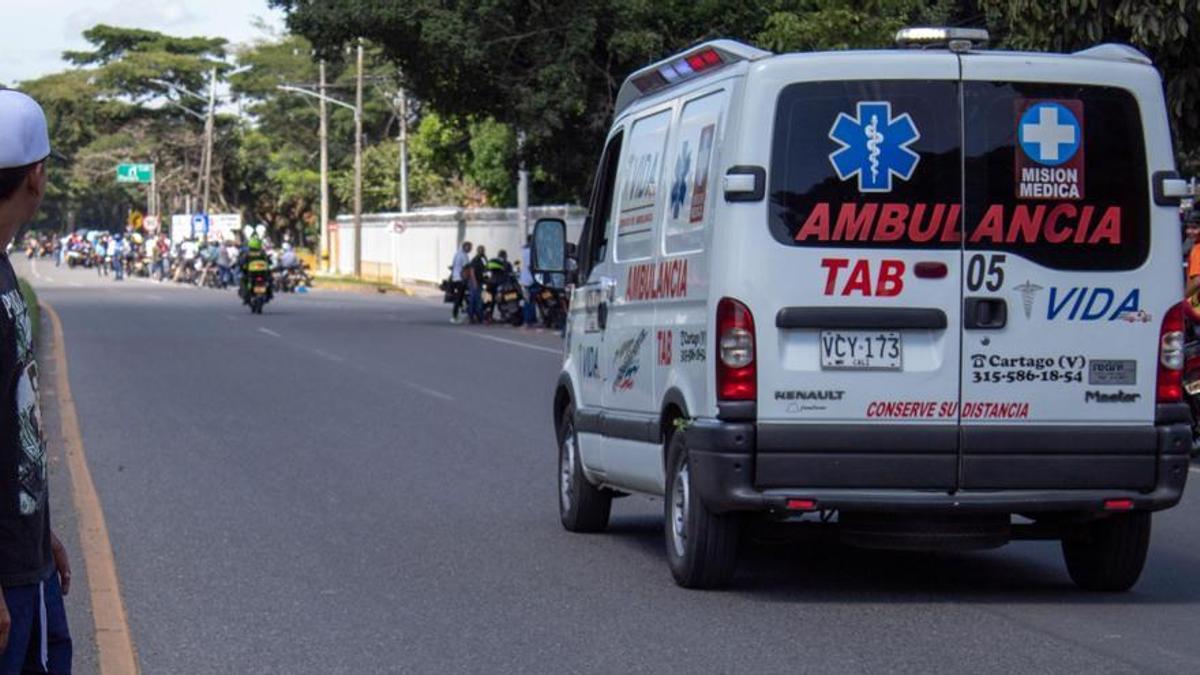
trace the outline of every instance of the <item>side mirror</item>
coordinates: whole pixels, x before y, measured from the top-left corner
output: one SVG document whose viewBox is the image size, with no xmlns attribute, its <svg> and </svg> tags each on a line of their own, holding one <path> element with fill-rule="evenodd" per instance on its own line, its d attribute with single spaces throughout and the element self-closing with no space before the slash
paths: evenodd
<svg viewBox="0 0 1200 675">
<path fill-rule="evenodd" d="M 533 230 L 533 243 L 530 248 L 531 258 L 529 265 L 530 271 L 535 274 L 564 274 L 567 268 L 566 260 L 567 254 L 566 225 L 564 220 L 557 218 L 541 218 L 536 221 Z"/>
</svg>

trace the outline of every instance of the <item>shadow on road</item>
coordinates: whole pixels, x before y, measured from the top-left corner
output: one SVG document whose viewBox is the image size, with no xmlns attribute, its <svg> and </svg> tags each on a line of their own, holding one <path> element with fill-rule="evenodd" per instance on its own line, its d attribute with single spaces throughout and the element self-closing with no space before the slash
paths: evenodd
<svg viewBox="0 0 1200 675">
<path fill-rule="evenodd" d="M 998 549 L 969 552 L 909 552 L 860 549 L 840 544 L 833 533 L 782 536 L 777 532 L 760 532 L 744 539 L 739 554 L 739 571 L 727 592 L 749 599 L 789 603 L 895 603 L 918 602 L 1030 603 L 1124 605 L 1185 604 L 1200 601 L 1199 555 L 1175 549 L 1161 541 L 1151 547 L 1147 567 L 1138 586 L 1124 595 L 1078 591 L 1067 575 L 1057 541 L 1019 542 Z M 614 517 L 604 536 L 610 536 L 654 562 L 665 565 L 662 519 L 655 517 Z"/>
</svg>

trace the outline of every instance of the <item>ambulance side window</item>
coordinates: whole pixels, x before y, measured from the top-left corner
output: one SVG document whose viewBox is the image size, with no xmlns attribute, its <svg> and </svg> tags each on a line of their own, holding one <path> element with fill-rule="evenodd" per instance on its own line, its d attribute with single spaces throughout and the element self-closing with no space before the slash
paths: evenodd
<svg viewBox="0 0 1200 675">
<path fill-rule="evenodd" d="M 673 110 L 669 108 L 634 121 L 617 177 L 619 211 L 616 238 L 616 260 L 622 262 L 649 258 L 653 253 L 654 231 L 659 215 L 664 189 L 663 168 L 666 145 Z"/>
<path fill-rule="evenodd" d="M 580 279 L 590 279 L 591 271 L 605 260 L 608 248 L 608 238 L 611 231 L 611 221 L 615 180 L 622 146 L 623 132 L 618 132 L 609 142 L 602 157 L 593 191 L 589 218 L 587 226 L 582 234 L 579 255 Z"/>
<path fill-rule="evenodd" d="M 723 132 L 721 120 L 728 96 L 726 91 L 721 90 L 687 102 L 683 108 L 669 161 L 667 178 L 669 193 L 663 233 L 663 253 L 669 255 L 697 252 L 703 249 L 705 230 L 711 220 L 712 204 L 710 187 L 713 183 L 712 169 L 715 162 L 715 148 L 719 146 L 719 135 Z"/>
</svg>

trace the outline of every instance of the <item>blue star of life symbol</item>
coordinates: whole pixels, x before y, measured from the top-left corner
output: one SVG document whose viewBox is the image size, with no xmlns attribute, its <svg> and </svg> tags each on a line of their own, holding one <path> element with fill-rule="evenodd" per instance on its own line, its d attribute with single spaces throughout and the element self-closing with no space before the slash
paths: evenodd
<svg viewBox="0 0 1200 675">
<path fill-rule="evenodd" d="M 890 192 L 892 188 L 892 176 L 909 181 L 921 157 L 908 147 L 921 137 L 919 131 L 908 113 L 892 118 L 890 101 L 859 101 L 857 105 L 857 119 L 840 112 L 829 132 L 829 137 L 842 146 L 828 156 L 840 179 L 845 180 L 857 175 L 859 192 Z"/>
<path fill-rule="evenodd" d="M 670 204 L 672 211 L 672 218 L 678 219 L 680 211 L 686 199 L 688 190 L 687 177 L 690 169 L 691 157 L 688 141 L 684 141 L 681 151 L 677 159 L 675 170 L 675 178 L 670 193 Z"/>
</svg>

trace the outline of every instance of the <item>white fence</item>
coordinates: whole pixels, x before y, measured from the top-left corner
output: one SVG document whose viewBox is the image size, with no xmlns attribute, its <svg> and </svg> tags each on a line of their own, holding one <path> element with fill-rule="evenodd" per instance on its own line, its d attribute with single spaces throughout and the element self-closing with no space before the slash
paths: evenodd
<svg viewBox="0 0 1200 675">
<path fill-rule="evenodd" d="M 362 218 L 363 243 L 361 257 L 362 275 L 365 279 L 399 284 L 407 281 L 436 282 L 446 278 L 455 250 L 465 241 L 485 246 L 489 257 L 494 257 L 501 248 L 507 250 L 510 260 L 519 260 L 525 239 L 517 209 L 493 209 L 429 208 L 406 213 L 364 214 Z M 354 229 L 352 216 L 339 215 L 330 233 L 330 257 L 336 273 L 351 274 L 354 268 Z M 577 241 L 586 211 L 578 206 L 541 206 L 529 208 L 529 228 L 540 217 L 562 218 L 568 223 L 568 241 Z"/>
</svg>

